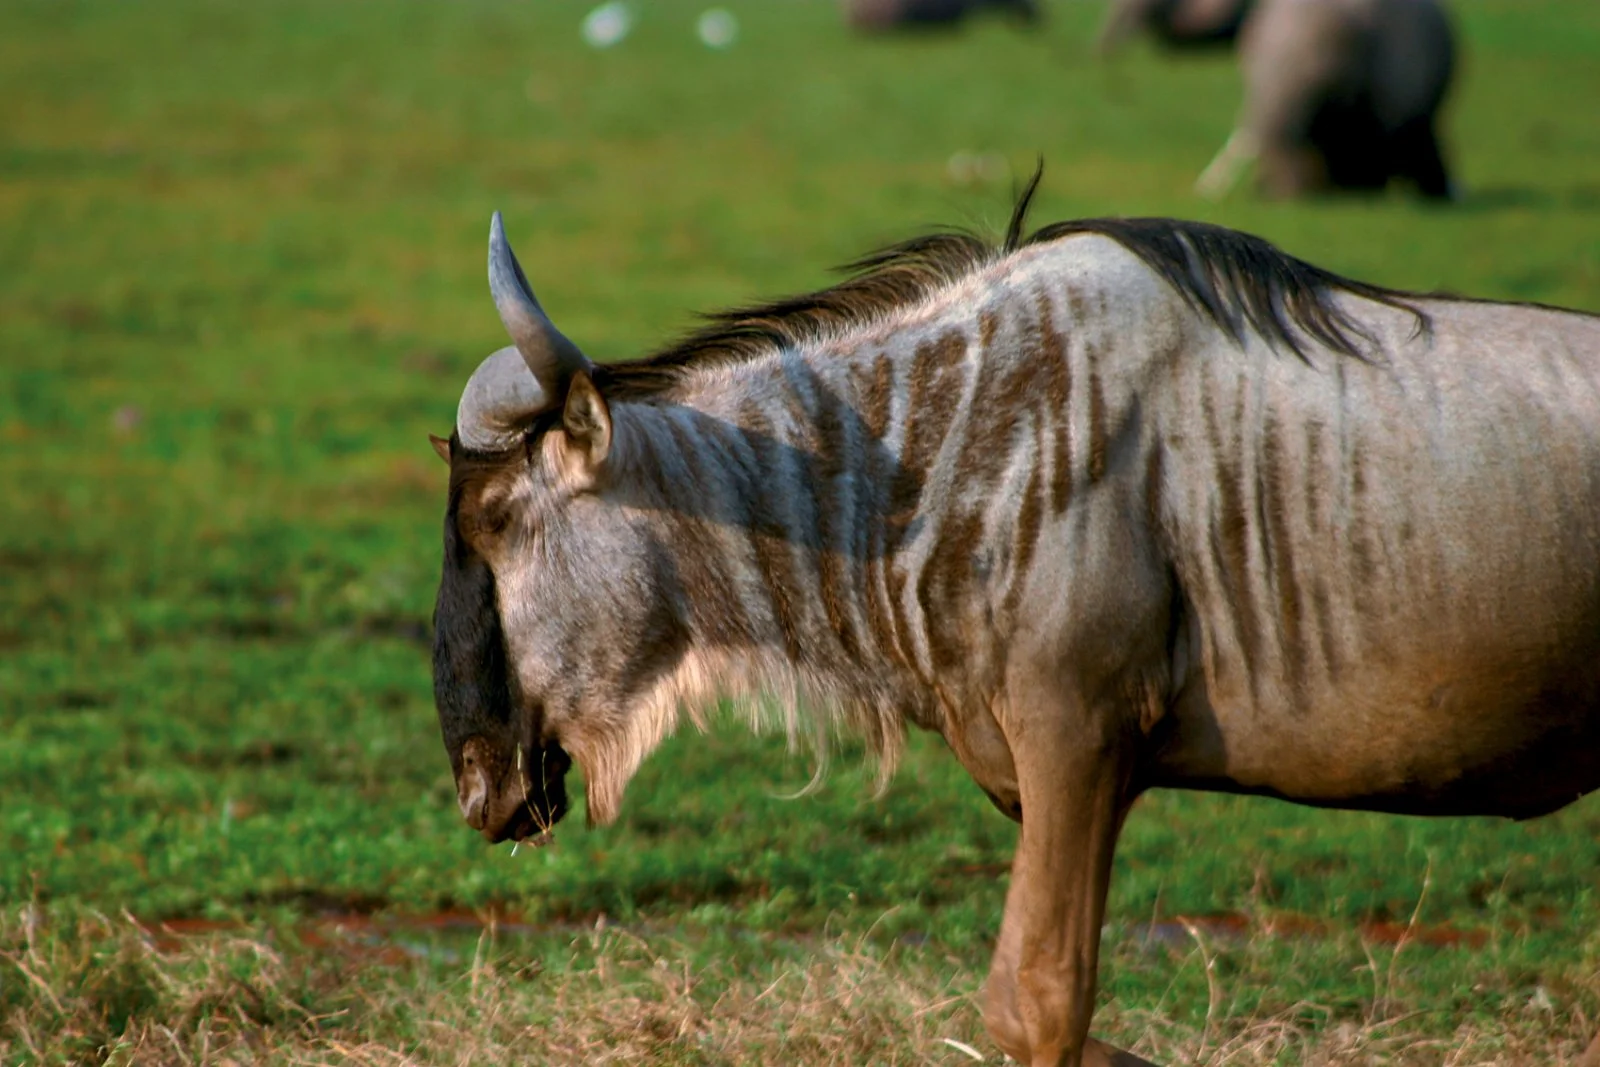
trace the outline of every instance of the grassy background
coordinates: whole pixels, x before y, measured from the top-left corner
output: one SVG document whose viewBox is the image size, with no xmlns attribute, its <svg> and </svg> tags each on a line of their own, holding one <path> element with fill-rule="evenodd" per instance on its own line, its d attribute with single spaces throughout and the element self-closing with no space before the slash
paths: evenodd
<svg viewBox="0 0 1600 1067">
<path fill-rule="evenodd" d="M 598 359 L 638 353 L 690 324 L 692 311 L 825 284 L 827 266 L 933 224 L 1000 227 L 1016 180 L 1041 153 L 1049 164 L 1034 220 L 1094 214 L 1168 214 L 1211 219 L 1263 234 L 1316 263 L 1380 283 L 1600 308 L 1600 9 L 1590 0 L 1461 0 L 1464 76 L 1446 124 L 1465 203 L 1445 210 L 1398 197 L 1300 204 L 1196 201 L 1188 186 L 1228 133 L 1238 85 L 1226 58 L 1172 60 L 1141 49 L 1108 66 L 1086 58 L 1098 6 L 1060 1 L 1037 35 L 985 23 L 958 37 L 853 40 L 823 0 L 739 1 L 740 43 L 713 54 L 691 36 L 698 2 L 650 0 L 632 37 L 603 53 L 578 43 L 583 3 L 11 0 L 0 7 L 0 819 L 0 1058 L 7 1062 L 298 1060 L 367 1062 L 550 1061 L 739 1062 L 774 1053 L 802 1062 L 970 1062 L 948 1036 L 991 1056 L 970 998 L 996 927 L 1013 833 L 938 746 L 922 740 L 883 798 L 847 755 L 819 797 L 783 800 L 811 771 L 777 742 L 725 730 L 673 740 L 634 784 L 621 826 L 592 834 L 575 822 L 544 852 L 490 850 L 460 824 L 431 706 L 427 645 L 445 479 L 424 435 L 448 430 L 461 384 L 502 335 L 482 281 L 487 215 L 502 208 L 542 300 Z M 1145 1050 L 1197 1062 L 1560 1063 L 1600 1021 L 1600 807 L 1593 799 L 1528 826 L 1313 812 L 1263 800 L 1160 794 L 1140 804 L 1119 853 L 1099 1028 Z M 975 182 L 951 178 L 954 153 L 995 153 L 1014 169 Z M 444 909 L 503 917 L 494 933 L 418 919 Z M 162 919 L 228 923 L 200 938 L 156 936 Z M 1173 916 L 1227 915 L 1190 933 Z"/>
</svg>

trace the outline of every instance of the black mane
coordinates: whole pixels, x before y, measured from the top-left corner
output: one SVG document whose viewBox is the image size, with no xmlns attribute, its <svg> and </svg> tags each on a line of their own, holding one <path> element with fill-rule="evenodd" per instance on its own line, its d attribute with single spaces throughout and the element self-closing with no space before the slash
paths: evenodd
<svg viewBox="0 0 1600 1067">
<path fill-rule="evenodd" d="M 1429 318 L 1409 302 L 1416 294 L 1355 281 L 1311 265 L 1284 252 L 1259 237 L 1207 223 L 1159 218 L 1101 218 L 1052 223 L 1031 234 L 1023 247 L 1081 234 L 1098 234 L 1116 241 L 1159 274 L 1188 304 L 1238 340 L 1243 340 L 1246 325 L 1271 343 L 1281 344 L 1305 359 L 1300 333 L 1343 355 L 1361 359 L 1375 340 L 1331 298 L 1338 292 L 1350 293 L 1411 313 L 1420 331 L 1427 331 Z"/>
<path fill-rule="evenodd" d="M 1003 242 L 998 245 L 965 231 L 937 232 L 884 248 L 844 267 L 845 281 L 816 292 L 711 314 L 704 327 L 641 360 L 599 365 L 596 384 L 616 399 L 648 399 L 674 387 L 690 368 L 751 360 L 778 348 L 799 345 L 870 322 L 895 309 L 914 303 L 1017 250 L 1077 235 L 1096 234 L 1114 240 L 1159 274 L 1189 305 L 1241 342 L 1248 329 L 1306 359 L 1303 336 L 1351 358 L 1361 359 L 1376 340 L 1342 310 L 1333 297 L 1343 291 L 1411 313 L 1421 333 L 1429 328 L 1429 318 L 1409 302 L 1418 295 L 1355 281 L 1300 261 L 1260 238 L 1211 224 L 1163 218 L 1099 218 L 1053 223 L 1022 237 L 1027 213 L 1042 172 L 1036 172 L 1018 198 Z"/>
</svg>

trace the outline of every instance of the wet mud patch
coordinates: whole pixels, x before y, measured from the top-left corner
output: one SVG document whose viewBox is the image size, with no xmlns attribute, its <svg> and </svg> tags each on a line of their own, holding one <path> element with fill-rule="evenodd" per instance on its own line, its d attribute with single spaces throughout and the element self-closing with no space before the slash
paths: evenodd
<svg viewBox="0 0 1600 1067">
<path fill-rule="evenodd" d="M 1225 944 L 1239 944 L 1260 936 L 1282 939 L 1328 940 L 1353 930 L 1363 942 L 1388 946 L 1415 944 L 1438 948 L 1482 948 L 1489 940 L 1493 931 L 1483 928 L 1461 928 L 1449 923 L 1396 922 L 1383 918 L 1367 918 L 1349 924 L 1295 913 L 1276 913 L 1254 917 L 1236 911 L 1189 916 L 1174 916 L 1131 928 L 1130 932 L 1136 940 L 1148 947 L 1186 948 L 1193 945 L 1197 937 Z"/>
<path fill-rule="evenodd" d="M 561 921 L 536 925 L 517 912 L 497 905 L 478 910 L 450 908 L 418 913 L 382 911 L 387 903 L 382 897 L 307 890 L 266 893 L 252 903 L 289 905 L 306 914 L 269 932 L 269 940 L 283 938 L 321 955 L 343 958 L 353 962 L 397 966 L 420 960 L 460 963 L 473 942 L 487 933 L 497 936 L 528 937 L 556 932 L 587 930 L 605 921 L 603 915 L 583 924 Z M 258 937 L 262 924 L 253 920 L 176 916 L 160 919 L 134 919 L 156 950 L 167 955 L 182 953 L 194 940 L 255 932 Z"/>
<path fill-rule="evenodd" d="M 390 905 L 390 901 L 382 895 L 354 891 L 346 892 L 309 887 L 288 887 L 259 893 L 246 894 L 241 900 L 248 905 L 288 906 L 303 914 L 316 918 L 374 915 Z"/>
<path fill-rule="evenodd" d="M 257 903 L 290 904 L 306 914 L 276 928 L 269 938 L 281 937 L 315 953 L 359 963 L 398 966 L 421 961 L 458 964 L 471 955 L 473 945 L 485 936 L 516 939 L 588 935 L 610 929 L 644 938 L 656 934 L 681 939 L 692 934 L 684 927 L 668 920 L 641 918 L 618 923 L 600 909 L 550 916 L 537 921 L 510 907 L 494 905 L 479 909 L 448 907 L 426 912 L 386 912 L 382 898 L 301 890 L 263 895 Z M 1188 952 L 1200 938 L 1216 946 L 1241 946 L 1257 938 L 1327 941 L 1354 932 L 1364 943 L 1395 949 L 1407 945 L 1475 950 L 1486 946 L 1494 931 L 1479 928 L 1465 929 L 1449 924 L 1405 924 L 1374 920 L 1346 924 L 1292 913 L 1262 917 L 1230 912 L 1168 918 L 1127 930 L 1132 940 L 1146 950 Z M 155 949 L 168 955 L 183 952 L 194 939 L 236 935 L 261 928 L 259 921 L 176 916 L 157 920 L 135 919 Z M 913 928 L 895 935 L 894 943 L 912 948 L 927 945 L 929 934 Z M 773 929 L 765 935 L 805 942 L 813 931 Z"/>
</svg>

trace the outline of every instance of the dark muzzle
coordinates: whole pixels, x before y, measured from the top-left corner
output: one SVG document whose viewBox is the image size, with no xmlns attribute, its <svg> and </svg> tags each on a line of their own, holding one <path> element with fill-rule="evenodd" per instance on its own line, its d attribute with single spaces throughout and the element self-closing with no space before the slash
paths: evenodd
<svg viewBox="0 0 1600 1067">
<path fill-rule="evenodd" d="M 518 747 L 508 754 L 476 736 L 464 742 L 457 779 L 458 801 L 464 820 L 492 843 L 508 840 L 520 841 L 537 836 L 551 829 L 569 810 L 564 778 L 571 765 L 570 757 L 555 743 L 544 747 Z"/>
</svg>

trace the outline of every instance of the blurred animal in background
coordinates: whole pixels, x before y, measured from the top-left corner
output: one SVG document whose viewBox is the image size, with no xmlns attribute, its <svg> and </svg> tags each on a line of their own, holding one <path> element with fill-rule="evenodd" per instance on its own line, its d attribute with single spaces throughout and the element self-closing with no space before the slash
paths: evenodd
<svg viewBox="0 0 1600 1067">
<path fill-rule="evenodd" d="M 1149 34 L 1164 46 L 1177 49 L 1226 47 L 1234 44 L 1254 0 L 1112 0 L 1098 36 L 1096 48 L 1101 55 L 1109 54 L 1132 37 L 1142 32 Z"/>
<path fill-rule="evenodd" d="M 1025 22 L 1035 22 L 1040 14 L 1036 0 L 841 0 L 846 21 L 854 30 L 879 31 L 910 27 L 951 27 L 961 22 L 968 14 L 986 11 L 998 11 Z"/>
<path fill-rule="evenodd" d="M 1029 185 L 1000 247 L 963 233 L 931 234 L 870 256 L 834 288 L 718 315 L 700 332 L 645 359 L 596 365 L 545 315 L 494 216 L 489 285 L 512 344 L 488 357 L 465 385 L 451 438 L 433 443 L 450 468 L 434 646 L 434 693 L 463 818 L 489 841 L 542 839 L 570 807 L 564 777 L 580 767 L 590 823 L 612 823 L 641 761 L 680 724 L 727 697 L 798 732 L 857 734 L 889 773 L 911 725 L 938 733 L 1000 811 L 1022 824 L 983 1012 L 998 1047 L 1031 1067 L 1139 1067 L 1146 1062 L 1088 1037 L 1116 838 L 1136 798 L 1151 787 L 1208 790 L 1391 813 L 1535 818 L 1600 788 L 1600 316 L 1532 306 L 1407 294 L 1339 277 L 1231 229 L 1167 219 L 1083 219 L 1023 234 Z"/>
<path fill-rule="evenodd" d="M 1270 196 L 1296 196 L 1327 190 L 1381 190 L 1394 178 L 1411 181 L 1425 198 L 1450 199 L 1455 194 L 1439 144 L 1436 120 L 1455 71 L 1455 45 L 1450 21 L 1439 0 L 1259 0 L 1241 30 L 1240 53 L 1245 95 L 1238 123 L 1228 142 L 1197 181 L 1197 192 L 1214 199 L 1228 193 L 1250 162 L 1257 165 L 1259 186 Z"/>
</svg>

